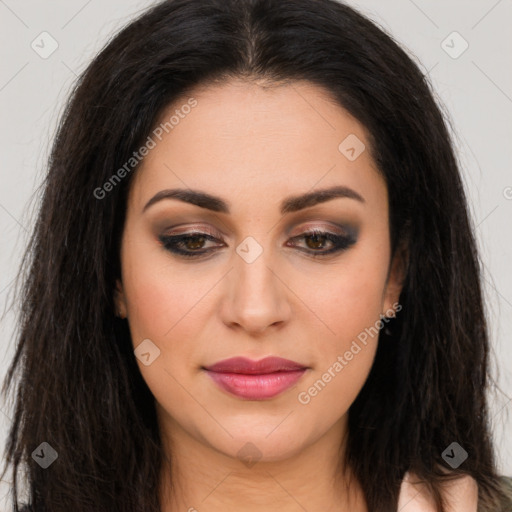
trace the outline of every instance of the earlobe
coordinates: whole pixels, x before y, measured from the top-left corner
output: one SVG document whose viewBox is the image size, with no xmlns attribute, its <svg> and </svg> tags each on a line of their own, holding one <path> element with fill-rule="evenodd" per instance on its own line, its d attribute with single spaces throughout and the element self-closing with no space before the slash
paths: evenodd
<svg viewBox="0 0 512 512">
<path fill-rule="evenodd" d="M 127 317 L 127 311 L 124 293 L 123 287 L 119 279 L 116 282 L 116 287 L 114 293 L 114 302 L 116 310 L 116 316 L 117 316 L 123 319 Z"/>
</svg>

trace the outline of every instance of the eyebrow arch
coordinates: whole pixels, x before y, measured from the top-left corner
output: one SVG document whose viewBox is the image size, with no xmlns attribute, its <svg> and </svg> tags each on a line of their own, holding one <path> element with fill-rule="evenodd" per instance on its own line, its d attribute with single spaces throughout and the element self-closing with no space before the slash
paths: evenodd
<svg viewBox="0 0 512 512">
<path fill-rule="evenodd" d="M 294 212 L 337 198 L 350 198 L 365 204 L 364 198 L 358 193 L 349 187 L 343 186 L 334 186 L 334 187 L 322 189 L 299 195 L 289 197 L 282 201 L 280 208 L 281 215 Z M 152 205 L 164 199 L 175 199 L 195 205 L 216 212 L 230 214 L 229 203 L 220 198 L 201 191 L 189 189 L 166 189 L 160 191 L 156 194 L 147 202 L 142 211 L 144 212 Z"/>
</svg>

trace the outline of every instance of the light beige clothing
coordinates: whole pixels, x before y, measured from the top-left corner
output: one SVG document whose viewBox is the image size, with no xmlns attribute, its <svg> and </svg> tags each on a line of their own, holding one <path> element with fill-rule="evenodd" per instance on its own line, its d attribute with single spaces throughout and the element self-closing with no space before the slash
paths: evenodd
<svg viewBox="0 0 512 512">
<path fill-rule="evenodd" d="M 478 500 L 478 486 L 475 480 L 469 476 L 465 476 L 452 482 L 446 487 L 446 498 L 449 512 L 477 512 Z M 413 484 L 414 480 L 409 473 L 406 473 L 402 482 L 400 492 L 397 512 L 436 512 L 434 505 L 432 500 L 428 498 L 425 488 L 419 484 Z"/>
</svg>

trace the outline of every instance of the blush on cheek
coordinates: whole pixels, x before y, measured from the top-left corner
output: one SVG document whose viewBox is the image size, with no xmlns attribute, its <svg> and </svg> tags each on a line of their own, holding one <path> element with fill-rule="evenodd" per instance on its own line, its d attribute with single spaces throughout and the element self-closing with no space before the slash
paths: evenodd
<svg viewBox="0 0 512 512">
<path fill-rule="evenodd" d="M 326 327 L 324 330 L 326 334 L 322 338 L 324 344 L 327 339 L 331 340 L 330 345 L 334 345 L 338 351 L 344 351 L 358 335 L 374 325 L 380 318 L 382 311 L 382 290 L 376 290 L 370 286 L 364 287 L 360 285 L 346 286 L 340 285 L 339 289 L 343 291 L 330 295 L 324 293 L 323 297 L 318 296 L 318 301 L 314 303 L 314 298 L 309 293 L 308 303 L 313 311 L 318 311 L 318 316 Z M 323 345 L 321 340 L 318 345 Z"/>
<path fill-rule="evenodd" d="M 164 281 L 148 281 L 138 280 L 127 290 L 128 306 L 128 316 L 134 344 L 138 338 L 161 338 L 167 333 L 183 314 L 184 304 L 183 300 L 179 300 L 180 294 L 165 285 Z"/>
</svg>

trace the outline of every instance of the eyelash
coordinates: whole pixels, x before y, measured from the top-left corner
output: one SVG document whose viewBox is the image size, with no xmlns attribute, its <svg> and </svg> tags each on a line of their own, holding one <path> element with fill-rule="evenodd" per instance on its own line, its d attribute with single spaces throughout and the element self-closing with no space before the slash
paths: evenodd
<svg viewBox="0 0 512 512">
<path fill-rule="evenodd" d="M 185 251 L 178 248 L 181 244 L 188 242 L 186 241 L 203 238 L 207 241 L 214 241 L 218 239 L 210 233 L 200 232 L 192 232 L 183 234 L 170 236 L 162 235 L 159 238 L 165 249 L 173 253 L 186 258 L 198 258 L 206 254 L 213 252 L 214 248 L 201 251 Z M 355 237 L 348 235 L 339 235 L 329 232 L 317 229 L 313 229 L 294 237 L 291 240 L 314 237 L 324 237 L 334 245 L 331 249 L 322 252 L 311 250 L 301 250 L 314 258 L 324 257 L 332 254 L 346 250 L 356 242 Z"/>
</svg>

